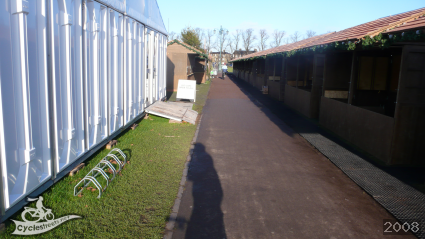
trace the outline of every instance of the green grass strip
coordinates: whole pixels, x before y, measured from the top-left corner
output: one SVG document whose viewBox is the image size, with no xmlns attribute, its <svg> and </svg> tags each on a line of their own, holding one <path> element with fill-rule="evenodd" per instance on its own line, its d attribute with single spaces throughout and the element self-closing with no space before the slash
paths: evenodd
<svg viewBox="0 0 425 239">
<path fill-rule="evenodd" d="M 56 218 L 68 215 L 79 215 L 83 219 L 73 219 L 61 225 L 46 233 L 34 236 L 28 236 L 24 238 L 162 238 L 175 199 L 177 194 L 184 166 L 194 134 L 197 126 L 186 123 L 178 124 L 170 124 L 167 119 L 151 115 L 147 118 L 138 122 L 139 126 L 134 130 L 127 130 L 117 137 L 118 142 L 117 146 L 127 154 L 130 163 L 126 165 L 122 173 L 115 178 L 99 199 L 97 199 L 98 191 L 94 192 L 84 189 L 82 198 L 73 196 L 74 187 L 110 150 L 105 149 L 98 152 L 86 162 L 86 166 L 75 175 L 71 177 L 67 176 L 43 193 L 44 206 L 51 209 Z M 201 113 L 206 100 L 210 83 L 198 85 L 197 101 L 194 105 L 194 109 Z M 11 220 L 7 220 L 5 230 L 0 237 L 5 238 L 16 238 L 12 233 L 15 229 L 15 225 Z M 21 220 L 21 211 L 10 218 L 16 220 Z M 30 203 L 28 207 L 35 207 L 35 203 Z"/>
</svg>

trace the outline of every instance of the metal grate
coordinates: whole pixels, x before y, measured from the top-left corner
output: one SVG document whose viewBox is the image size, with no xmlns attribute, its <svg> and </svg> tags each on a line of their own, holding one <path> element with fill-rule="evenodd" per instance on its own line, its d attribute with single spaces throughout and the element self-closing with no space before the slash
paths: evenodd
<svg viewBox="0 0 425 239">
<path fill-rule="evenodd" d="M 396 218 L 402 223 L 408 223 L 419 222 L 419 231 L 415 233 L 418 238 L 425 239 L 425 196 L 424 194 L 409 186 L 370 163 L 320 134 L 318 133 L 298 133 L 327 157 L 351 179 L 370 195 Z"/>
</svg>

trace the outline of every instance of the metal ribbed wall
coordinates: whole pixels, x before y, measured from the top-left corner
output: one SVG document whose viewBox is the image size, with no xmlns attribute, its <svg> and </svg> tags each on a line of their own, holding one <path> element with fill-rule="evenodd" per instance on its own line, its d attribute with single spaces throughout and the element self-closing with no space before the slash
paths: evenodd
<svg viewBox="0 0 425 239">
<path fill-rule="evenodd" d="M 0 197 L 1 207 L 1 222 L 24 206 L 26 196 L 36 196 L 60 179 L 77 164 L 86 159 L 133 122 L 143 115 L 145 107 L 165 97 L 166 61 L 166 33 L 156 0 L 142 0 L 134 1 L 114 0 L 96 1 L 88 0 L 0 0 L 0 113 L 0 171 L 2 188 Z"/>
</svg>

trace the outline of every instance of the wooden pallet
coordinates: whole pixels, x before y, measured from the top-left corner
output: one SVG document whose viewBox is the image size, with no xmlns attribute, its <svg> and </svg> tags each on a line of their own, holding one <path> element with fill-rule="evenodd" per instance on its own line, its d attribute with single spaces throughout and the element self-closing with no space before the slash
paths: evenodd
<svg viewBox="0 0 425 239">
<path fill-rule="evenodd" d="M 195 125 L 198 114 L 196 111 L 186 108 L 188 107 L 181 106 L 177 104 L 172 104 L 165 102 L 158 101 L 145 109 L 146 113 L 147 113 L 174 120 L 179 121 L 184 121 Z"/>
</svg>

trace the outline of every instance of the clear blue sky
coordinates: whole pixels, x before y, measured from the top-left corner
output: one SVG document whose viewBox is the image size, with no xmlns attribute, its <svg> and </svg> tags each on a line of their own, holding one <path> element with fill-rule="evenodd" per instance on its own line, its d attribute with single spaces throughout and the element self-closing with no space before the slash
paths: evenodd
<svg viewBox="0 0 425 239">
<path fill-rule="evenodd" d="M 197 27 L 205 29 L 216 29 L 222 26 L 232 32 L 236 29 L 241 29 L 252 28 L 258 33 L 259 29 L 266 29 L 271 33 L 274 29 L 285 30 L 287 37 L 297 31 L 304 33 L 308 30 L 313 30 L 318 34 L 325 33 L 329 31 L 337 31 L 383 17 L 425 7 L 425 0 L 356 0 L 352 1 L 336 0 L 321 1 L 315 0 L 292 0 L 288 1 L 282 0 L 235 0 L 227 1 L 221 0 L 205 1 L 185 0 L 181 1 L 171 0 L 157 0 L 164 22 L 165 26 L 169 32 L 173 31 L 179 33 L 184 27 L 188 26 Z"/>
</svg>

